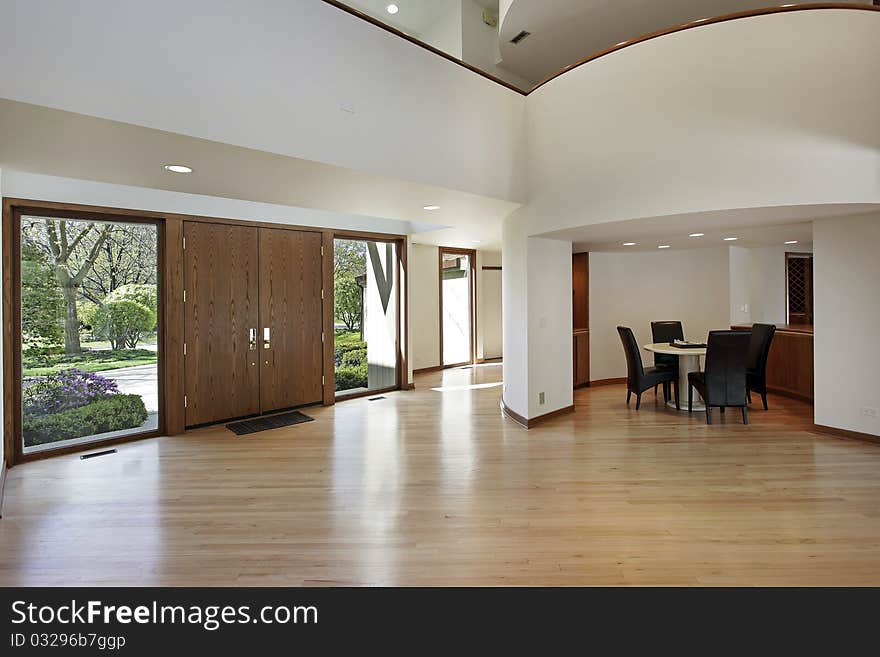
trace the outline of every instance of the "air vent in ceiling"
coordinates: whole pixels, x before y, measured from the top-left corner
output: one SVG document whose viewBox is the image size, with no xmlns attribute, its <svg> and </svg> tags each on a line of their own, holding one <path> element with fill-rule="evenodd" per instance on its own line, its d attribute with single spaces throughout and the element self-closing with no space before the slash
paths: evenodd
<svg viewBox="0 0 880 657">
<path fill-rule="evenodd" d="M 525 30 L 521 30 L 513 39 L 511 39 L 509 43 L 518 44 L 530 35 L 531 33 Z"/>
</svg>

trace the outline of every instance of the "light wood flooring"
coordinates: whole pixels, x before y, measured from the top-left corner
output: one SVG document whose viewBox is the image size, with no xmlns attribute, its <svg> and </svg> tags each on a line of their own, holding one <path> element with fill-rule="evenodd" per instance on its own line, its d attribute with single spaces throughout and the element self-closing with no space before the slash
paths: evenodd
<svg viewBox="0 0 880 657">
<path fill-rule="evenodd" d="M 576 412 L 527 431 L 500 415 L 500 364 L 417 376 L 415 391 L 388 393 L 382 401 L 350 400 L 332 407 L 305 409 L 317 421 L 238 438 L 222 427 L 121 445 L 117 454 L 81 461 L 75 454 L 22 465 L 9 470 L 0 534 L 0 585 L 880 585 L 880 446 L 811 433 L 811 407 L 773 395 L 769 413 L 755 405 L 747 428 L 735 412 L 707 427 L 702 413 L 678 414 L 647 394 L 640 412 L 626 406 L 622 385 L 576 391 Z"/>
</svg>

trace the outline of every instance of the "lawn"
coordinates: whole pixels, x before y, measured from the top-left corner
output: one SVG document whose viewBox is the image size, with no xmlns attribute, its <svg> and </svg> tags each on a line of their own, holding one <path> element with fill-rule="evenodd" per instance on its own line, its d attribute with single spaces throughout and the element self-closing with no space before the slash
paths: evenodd
<svg viewBox="0 0 880 657">
<path fill-rule="evenodd" d="M 123 349 L 113 351 L 109 350 L 89 351 L 74 355 L 67 355 L 63 354 L 38 356 L 23 356 L 22 361 L 22 375 L 27 377 L 52 375 L 66 369 L 74 368 L 87 372 L 97 372 L 121 368 L 153 364 L 157 364 L 157 352 L 144 349 Z"/>
<path fill-rule="evenodd" d="M 336 347 L 353 344 L 361 343 L 360 332 L 359 330 L 349 330 L 344 329 L 340 330 L 336 330 L 335 333 L 334 343 Z"/>
</svg>

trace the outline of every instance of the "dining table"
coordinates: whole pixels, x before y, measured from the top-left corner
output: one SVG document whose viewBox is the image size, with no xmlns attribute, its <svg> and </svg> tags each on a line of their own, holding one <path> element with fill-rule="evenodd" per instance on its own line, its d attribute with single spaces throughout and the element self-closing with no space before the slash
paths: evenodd
<svg viewBox="0 0 880 657">
<path fill-rule="evenodd" d="M 649 352 L 676 356 L 678 360 L 678 386 L 680 406 L 680 411 L 688 412 L 687 402 L 688 386 L 688 373 L 700 371 L 700 358 L 706 355 L 706 346 L 694 347 L 676 347 L 668 342 L 644 344 L 642 348 Z M 697 410 L 705 410 L 705 404 L 695 388 L 692 409 Z M 675 402 L 673 398 L 667 403 L 670 407 L 675 408 Z"/>
</svg>

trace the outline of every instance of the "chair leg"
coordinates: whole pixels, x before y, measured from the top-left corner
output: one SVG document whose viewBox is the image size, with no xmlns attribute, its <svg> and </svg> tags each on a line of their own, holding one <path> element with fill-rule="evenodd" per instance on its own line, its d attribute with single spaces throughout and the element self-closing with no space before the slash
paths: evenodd
<svg viewBox="0 0 880 657">
<path fill-rule="evenodd" d="M 628 406 L 629 405 L 631 400 L 632 392 L 631 390 L 627 390 L 627 398 L 626 402 Z"/>
<path fill-rule="evenodd" d="M 742 416 L 744 426 L 749 424 L 748 411 L 748 407 L 743 405 L 742 410 Z"/>
<path fill-rule="evenodd" d="M 657 396 L 658 386 L 659 385 L 655 385 L 654 388 L 654 395 Z"/>
<path fill-rule="evenodd" d="M 766 391 L 761 394 L 763 405 L 764 411 L 769 410 L 768 408 L 767 395 Z"/>
<path fill-rule="evenodd" d="M 637 393 L 636 411 L 637 409 L 637 412 L 640 408 L 641 399 L 642 393 Z"/>
<path fill-rule="evenodd" d="M 674 383 L 674 393 L 676 410 L 680 410 L 680 399 L 678 382 L 676 380 Z"/>
<path fill-rule="evenodd" d="M 725 415 L 726 407 L 723 406 L 721 407 L 720 408 L 720 412 L 723 416 L 724 413 Z"/>
<path fill-rule="evenodd" d="M 712 424 L 712 420 L 711 409 L 707 403 L 706 408 L 706 416 L 707 424 L 711 425 Z"/>
<path fill-rule="evenodd" d="M 663 395 L 664 403 L 668 402 L 670 398 L 670 386 L 669 382 L 664 382 L 663 385 Z"/>
<path fill-rule="evenodd" d="M 691 413 L 693 412 L 693 386 L 689 384 L 688 387 L 688 412 Z"/>
<path fill-rule="evenodd" d="M 752 403 L 751 390 L 747 389 L 747 401 L 748 403 Z"/>
</svg>

